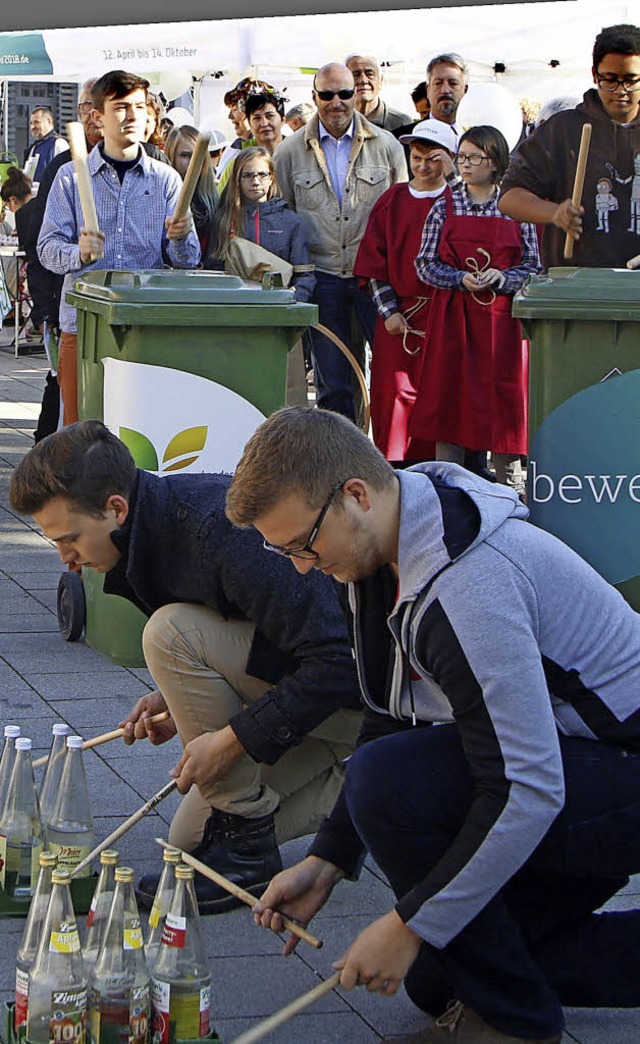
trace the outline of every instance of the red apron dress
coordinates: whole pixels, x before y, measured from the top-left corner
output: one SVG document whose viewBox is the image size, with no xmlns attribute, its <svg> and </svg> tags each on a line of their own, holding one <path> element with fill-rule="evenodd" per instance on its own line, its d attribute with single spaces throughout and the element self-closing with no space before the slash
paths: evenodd
<svg viewBox="0 0 640 1044">
<path fill-rule="evenodd" d="M 409 432 L 416 437 L 456 443 L 472 450 L 486 449 L 501 453 L 527 454 L 527 402 L 528 356 L 519 321 L 511 316 L 512 297 L 487 290 L 472 293 L 465 290 L 432 288 L 419 391 L 420 409 L 413 412 Z M 449 195 L 446 201 L 446 216 L 439 247 L 439 259 L 457 269 L 476 273 L 492 267 L 502 270 L 522 264 L 521 226 L 518 222 L 496 217 L 455 216 Z"/>
<path fill-rule="evenodd" d="M 423 357 L 423 340 L 432 288 L 425 285 L 417 276 L 414 263 L 419 251 L 425 221 L 437 197 L 415 198 L 409 191 L 407 183 L 391 186 L 380 199 L 373 210 L 354 265 L 354 274 L 359 277 L 386 282 L 393 288 L 399 308 L 405 316 L 411 330 L 405 337 L 388 334 L 381 316 L 377 317 L 372 353 L 370 394 L 372 431 L 375 444 L 389 461 L 419 461 L 435 458 L 435 441 L 412 437 L 409 433 L 409 423 L 415 404 Z"/>
</svg>

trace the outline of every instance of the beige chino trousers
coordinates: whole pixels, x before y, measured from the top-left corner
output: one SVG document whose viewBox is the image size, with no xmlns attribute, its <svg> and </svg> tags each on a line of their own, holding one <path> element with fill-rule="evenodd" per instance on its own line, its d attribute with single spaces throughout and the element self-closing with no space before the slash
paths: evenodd
<svg viewBox="0 0 640 1044">
<path fill-rule="evenodd" d="M 169 841 L 188 852 L 200 842 L 211 807 L 250 819 L 276 812 L 276 832 L 279 843 L 315 832 L 334 804 L 344 779 L 344 761 L 353 752 L 362 714 L 342 709 L 329 717 L 297 746 L 287 750 L 274 766 L 259 765 L 248 754 L 219 781 L 201 790 L 195 785 L 184 798 L 170 825 Z M 244 673 L 255 627 L 247 621 L 226 620 L 213 609 L 190 603 L 172 603 L 156 611 L 146 625 L 142 639 L 146 663 L 174 719 L 182 745 L 205 732 L 219 731 L 246 705 L 260 698 L 271 686 Z"/>
</svg>

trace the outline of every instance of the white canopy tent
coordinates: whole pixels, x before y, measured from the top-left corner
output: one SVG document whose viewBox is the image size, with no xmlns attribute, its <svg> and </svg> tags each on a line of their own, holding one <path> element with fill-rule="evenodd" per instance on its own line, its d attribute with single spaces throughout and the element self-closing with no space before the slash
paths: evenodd
<svg viewBox="0 0 640 1044">
<path fill-rule="evenodd" d="M 310 99 L 312 71 L 329 61 L 342 60 L 352 52 L 376 55 L 384 67 L 384 95 L 390 103 L 411 113 L 410 90 L 424 77 L 426 61 L 436 53 L 454 50 L 464 55 L 470 66 L 470 101 L 475 84 L 493 84 L 502 87 L 502 98 L 529 98 L 540 103 L 559 95 L 581 95 L 590 85 L 591 52 L 595 36 L 604 25 L 633 21 L 637 14 L 637 3 L 613 2 L 605 10 L 600 0 L 553 0 L 549 2 L 311 15 L 71 29 L 44 30 L 41 34 L 0 34 L 0 68 L 7 77 L 78 82 L 116 67 L 131 69 L 145 75 L 168 98 L 178 98 L 194 83 L 195 123 L 205 116 L 226 130 L 230 130 L 222 97 L 239 78 L 252 73 L 285 90 L 291 104 Z"/>
</svg>

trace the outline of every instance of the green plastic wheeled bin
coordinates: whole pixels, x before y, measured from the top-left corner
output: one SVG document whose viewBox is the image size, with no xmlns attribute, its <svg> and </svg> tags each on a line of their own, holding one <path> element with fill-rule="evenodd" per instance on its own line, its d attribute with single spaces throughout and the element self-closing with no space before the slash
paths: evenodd
<svg viewBox="0 0 640 1044">
<path fill-rule="evenodd" d="M 78 310 L 78 399 L 80 419 L 100 419 L 127 444 L 138 466 L 162 476 L 186 472 L 232 472 L 250 435 L 264 418 L 285 404 L 288 353 L 304 330 L 317 321 L 317 306 L 296 302 L 294 291 L 282 287 L 280 277 L 268 273 L 262 284 L 249 284 L 234 276 L 199 270 L 105 271 L 87 272 L 67 295 L 67 301 Z M 146 618 L 129 601 L 102 592 L 103 576 L 85 568 L 82 578 L 86 607 L 86 642 L 122 666 L 145 666 L 140 637 Z M 77 577 L 64 573 L 67 602 L 77 606 Z"/>
<path fill-rule="evenodd" d="M 619 590 L 634 608 L 640 611 L 640 272 L 624 269 L 551 268 L 546 276 L 534 276 L 514 297 L 513 314 L 520 318 L 531 346 L 530 371 L 528 501 L 533 522 L 569 544 Z"/>
</svg>

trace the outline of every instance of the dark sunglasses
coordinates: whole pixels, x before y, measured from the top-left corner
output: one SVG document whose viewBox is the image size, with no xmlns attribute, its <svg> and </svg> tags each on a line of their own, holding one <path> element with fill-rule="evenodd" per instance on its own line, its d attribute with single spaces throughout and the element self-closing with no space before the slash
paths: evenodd
<svg viewBox="0 0 640 1044">
<path fill-rule="evenodd" d="M 316 89 L 316 96 L 323 101 L 331 101 L 336 96 L 341 100 L 349 100 L 355 95 L 355 88 L 349 89 L 344 88 L 336 91 L 326 90 L 320 90 Z"/>
</svg>

